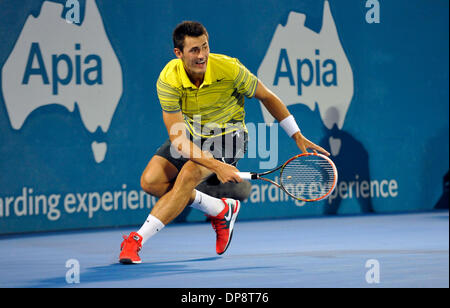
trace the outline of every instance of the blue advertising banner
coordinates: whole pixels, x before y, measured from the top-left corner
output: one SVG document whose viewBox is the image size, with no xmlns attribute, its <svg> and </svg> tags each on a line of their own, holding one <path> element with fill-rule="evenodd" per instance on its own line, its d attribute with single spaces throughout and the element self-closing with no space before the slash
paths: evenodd
<svg viewBox="0 0 450 308">
<path fill-rule="evenodd" d="M 140 187 L 140 176 L 153 154 L 168 137 L 156 91 L 156 81 L 165 64 L 173 58 L 172 31 L 183 20 L 198 20 L 208 29 L 211 52 L 236 57 L 287 105 L 306 137 L 329 151 L 339 170 L 339 181 L 333 194 L 326 200 L 308 204 L 290 199 L 277 188 L 266 183 L 252 182 L 251 192 L 242 209 L 239 219 L 253 219 L 348 214 L 371 212 L 385 213 L 428 210 L 433 208 L 443 192 L 443 178 L 449 168 L 449 67 L 448 0 L 402 0 L 391 1 L 357 0 L 264 0 L 254 1 L 234 0 L 215 2 L 200 0 L 193 4 L 185 1 L 29 0 L 1 0 L 0 8 L 0 234 L 142 224 L 157 199 L 146 194 Z M 254 98 L 245 101 L 246 121 L 250 136 L 249 151 L 237 166 L 242 172 L 271 169 L 299 152 L 295 144 L 278 126 L 259 101 Z M 204 221 L 203 213 L 188 208 L 183 221 Z"/>
</svg>

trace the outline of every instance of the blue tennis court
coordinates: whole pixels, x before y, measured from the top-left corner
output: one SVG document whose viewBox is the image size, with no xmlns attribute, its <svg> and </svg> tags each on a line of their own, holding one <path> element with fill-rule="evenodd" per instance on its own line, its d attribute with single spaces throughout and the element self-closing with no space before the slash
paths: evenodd
<svg viewBox="0 0 450 308">
<path fill-rule="evenodd" d="M 169 225 L 160 233 L 148 241 L 141 251 L 143 263 L 139 265 L 123 265 L 116 263 L 122 234 L 127 234 L 136 228 L 127 228 L 4 236 L 0 237 L 0 287 L 81 287 L 86 288 L 111 287 L 190 288 L 295 288 L 312 287 L 316 288 L 373 287 L 449 287 L 449 214 L 447 210 L 409 214 L 348 216 L 256 221 L 241 221 L 237 223 L 232 243 L 224 256 L 215 255 L 215 234 L 209 223 L 181 224 Z M 79 284 L 65 277 L 74 268 L 69 261 L 74 260 L 79 266 Z"/>
</svg>

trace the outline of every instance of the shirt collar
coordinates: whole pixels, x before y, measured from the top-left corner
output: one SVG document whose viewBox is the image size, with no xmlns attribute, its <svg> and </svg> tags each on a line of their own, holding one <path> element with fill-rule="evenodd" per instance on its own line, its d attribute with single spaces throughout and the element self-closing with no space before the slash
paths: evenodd
<svg viewBox="0 0 450 308">
<path fill-rule="evenodd" d="M 186 88 L 197 88 L 191 81 L 188 76 L 184 67 L 182 60 L 180 60 L 180 75 L 183 87 Z M 206 72 L 205 73 L 204 80 L 200 87 L 201 88 L 206 85 L 211 85 L 212 83 L 212 75 L 211 68 L 210 59 L 208 59 Z"/>
</svg>

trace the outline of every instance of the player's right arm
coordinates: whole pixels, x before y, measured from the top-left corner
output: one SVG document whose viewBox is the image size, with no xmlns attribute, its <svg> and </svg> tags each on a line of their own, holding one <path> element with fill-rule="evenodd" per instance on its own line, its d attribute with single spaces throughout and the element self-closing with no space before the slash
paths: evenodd
<svg viewBox="0 0 450 308">
<path fill-rule="evenodd" d="M 223 183 L 228 182 L 242 182 L 241 178 L 235 173 L 239 170 L 231 165 L 216 160 L 210 152 L 203 151 L 186 136 L 186 130 L 182 113 L 181 112 L 167 112 L 163 111 L 163 120 L 169 135 L 170 140 L 175 149 L 184 157 L 188 158 L 196 163 L 205 167 L 215 173 L 220 181 Z"/>
</svg>

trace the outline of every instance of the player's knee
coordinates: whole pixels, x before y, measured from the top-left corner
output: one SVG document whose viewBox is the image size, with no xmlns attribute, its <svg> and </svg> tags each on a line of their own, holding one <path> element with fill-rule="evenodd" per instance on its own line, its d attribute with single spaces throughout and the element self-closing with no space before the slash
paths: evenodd
<svg viewBox="0 0 450 308">
<path fill-rule="evenodd" d="M 202 178 L 202 174 L 201 170 L 197 167 L 195 166 L 191 166 L 193 167 L 189 167 L 183 168 L 178 176 L 179 181 L 181 185 L 189 187 L 195 187 L 200 182 Z"/>
<path fill-rule="evenodd" d="M 159 194 L 158 192 L 159 188 L 159 184 L 157 180 L 148 173 L 144 172 L 141 177 L 141 182 L 140 180 L 141 187 L 144 191 L 150 194 L 155 196 Z"/>
</svg>

